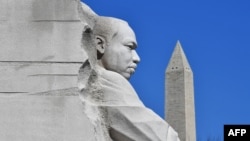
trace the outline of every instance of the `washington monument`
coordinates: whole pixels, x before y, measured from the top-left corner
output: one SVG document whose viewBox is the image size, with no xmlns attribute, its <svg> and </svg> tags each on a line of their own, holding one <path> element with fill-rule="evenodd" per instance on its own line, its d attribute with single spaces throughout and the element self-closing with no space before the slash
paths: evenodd
<svg viewBox="0 0 250 141">
<path fill-rule="evenodd" d="M 165 114 L 166 120 L 178 133 L 181 141 L 196 141 L 196 134 L 195 119 L 194 96 L 193 77 L 193 73 L 179 41 L 178 41 L 175 48 L 166 70 L 165 90 L 166 94 Z"/>
</svg>

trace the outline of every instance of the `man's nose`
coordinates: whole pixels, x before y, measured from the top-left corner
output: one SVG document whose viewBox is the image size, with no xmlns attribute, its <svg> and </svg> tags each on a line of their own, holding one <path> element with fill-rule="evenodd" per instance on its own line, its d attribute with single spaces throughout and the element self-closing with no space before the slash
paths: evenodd
<svg viewBox="0 0 250 141">
<path fill-rule="evenodd" d="M 136 51 L 134 49 L 132 53 L 133 57 L 132 55 L 133 59 L 132 57 L 134 63 L 138 64 L 140 62 L 140 58 Z"/>
</svg>

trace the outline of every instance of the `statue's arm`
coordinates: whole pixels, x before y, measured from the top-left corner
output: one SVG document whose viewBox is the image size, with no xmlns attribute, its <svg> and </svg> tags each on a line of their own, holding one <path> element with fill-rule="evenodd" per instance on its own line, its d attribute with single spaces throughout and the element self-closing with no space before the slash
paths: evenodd
<svg viewBox="0 0 250 141">
<path fill-rule="evenodd" d="M 151 110 L 145 107 L 118 106 L 120 107 L 107 107 L 109 117 L 110 121 L 110 135 L 113 140 L 118 141 L 125 141 L 123 140 L 130 141 L 179 141 L 178 134 L 174 131 L 172 127 L 170 126 L 162 119 Z"/>
</svg>

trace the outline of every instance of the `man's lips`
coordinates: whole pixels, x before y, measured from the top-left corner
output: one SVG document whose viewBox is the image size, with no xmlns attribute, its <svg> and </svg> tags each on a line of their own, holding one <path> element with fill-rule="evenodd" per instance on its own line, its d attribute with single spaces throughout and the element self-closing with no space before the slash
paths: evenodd
<svg viewBox="0 0 250 141">
<path fill-rule="evenodd" d="M 135 72 L 135 68 L 129 68 L 129 70 L 130 74 L 136 73 Z"/>
<path fill-rule="evenodd" d="M 133 63 L 133 64 L 130 65 L 129 68 L 133 68 L 136 69 L 137 67 L 137 65 Z"/>
<path fill-rule="evenodd" d="M 132 75 L 134 73 L 137 67 L 137 66 L 138 65 L 134 64 L 130 66 L 129 67 L 129 71 Z"/>
</svg>

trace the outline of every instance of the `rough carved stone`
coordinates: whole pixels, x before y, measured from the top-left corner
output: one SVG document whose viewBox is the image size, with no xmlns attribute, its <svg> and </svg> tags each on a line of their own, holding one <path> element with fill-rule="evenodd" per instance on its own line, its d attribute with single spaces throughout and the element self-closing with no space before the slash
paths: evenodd
<svg viewBox="0 0 250 141">
<path fill-rule="evenodd" d="M 1 53 L 0 62 L 2 75 L 0 80 L 1 88 L 0 109 L 1 113 L 0 120 L 0 140 L 9 141 L 17 141 L 21 140 L 30 141 L 36 141 L 40 140 L 53 141 L 57 140 L 64 141 L 80 141 L 84 140 L 89 141 L 179 141 L 177 133 L 162 119 L 151 110 L 144 106 L 131 85 L 127 80 L 135 71 L 137 64 L 140 60 L 139 56 L 135 53 L 136 41 L 133 31 L 125 21 L 119 19 L 99 16 L 86 5 L 78 0 L 45 0 L 41 1 L 35 0 L 28 0 L 17 2 L 14 0 L 0 0 L 0 32 L 1 30 L 0 40 L 1 46 L 5 50 Z M 106 42 L 107 33 L 102 36 L 97 36 L 98 22 L 101 29 L 115 33 L 110 38 L 110 42 Z M 75 86 L 75 69 L 81 65 L 80 62 L 88 58 L 81 66 L 78 76 L 78 86 L 80 93 Z M 83 28 L 82 45 L 86 52 L 80 54 L 78 48 L 80 46 L 80 32 Z M 114 57 L 128 58 L 127 59 L 113 62 L 119 59 Z M 125 49 L 122 54 L 117 54 L 121 49 Z M 119 50 L 116 50 L 118 46 L 119 43 Z"/>
</svg>

